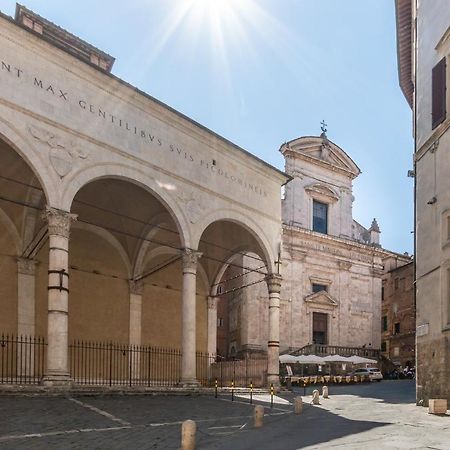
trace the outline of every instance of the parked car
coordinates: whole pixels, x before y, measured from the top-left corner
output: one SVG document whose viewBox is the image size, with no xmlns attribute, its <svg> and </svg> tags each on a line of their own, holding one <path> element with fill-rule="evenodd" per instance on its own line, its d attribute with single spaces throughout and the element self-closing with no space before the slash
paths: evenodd
<svg viewBox="0 0 450 450">
<path fill-rule="evenodd" d="M 378 368 L 362 368 L 358 369 L 354 369 L 353 375 L 357 375 L 362 377 L 366 377 L 370 379 L 370 381 L 374 381 L 375 380 L 379 382 L 383 379 L 383 375 L 382 374 Z"/>
</svg>

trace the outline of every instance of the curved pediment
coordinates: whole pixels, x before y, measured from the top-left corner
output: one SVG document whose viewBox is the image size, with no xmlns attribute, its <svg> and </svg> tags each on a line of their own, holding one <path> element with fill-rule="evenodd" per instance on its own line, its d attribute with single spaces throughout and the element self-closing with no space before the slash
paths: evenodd
<svg viewBox="0 0 450 450">
<path fill-rule="evenodd" d="M 339 197 L 334 191 L 333 189 L 326 185 L 322 183 L 313 183 L 305 187 L 305 190 L 310 193 L 313 197 L 325 198 L 330 202 L 338 201 Z"/>
<path fill-rule="evenodd" d="M 337 300 L 332 297 L 328 292 L 324 291 L 319 292 L 310 294 L 304 298 L 304 302 L 318 306 L 330 308 L 334 308 L 338 306 Z"/>
<path fill-rule="evenodd" d="M 344 150 L 331 141 L 325 136 L 321 137 L 307 136 L 295 139 L 286 143 L 281 146 L 280 150 L 282 154 L 309 160 L 328 166 L 335 170 L 343 171 L 352 178 L 356 178 L 361 172 L 359 168 L 356 164 L 347 154 Z"/>
</svg>

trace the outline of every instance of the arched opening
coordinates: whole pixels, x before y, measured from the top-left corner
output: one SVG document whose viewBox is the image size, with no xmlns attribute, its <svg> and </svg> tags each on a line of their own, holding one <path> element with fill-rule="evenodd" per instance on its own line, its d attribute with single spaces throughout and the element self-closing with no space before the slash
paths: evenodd
<svg viewBox="0 0 450 450">
<path fill-rule="evenodd" d="M 82 187 L 74 197 L 71 212 L 78 216 L 71 234 L 70 249 L 71 288 L 69 307 L 69 339 L 87 339 L 97 341 L 112 341 L 123 344 L 161 345 L 155 325 L 166 324 L 167 311 L 171 311 L 171 298 L 165 296 L 158 289 L 169 290 L 164 286 L 154 286 L 151 271 L 154 264 L 166 264 L 169 258 L 181 248 L 182 242 L 177 224 L 164 204 L 150 191 L 128 179 L 112 178 L 102 178 L 91 182 Z M 169 278 L 171 283 L 182 278 L 179 266 L 168 267 L 159 274 Z M 161 247 L 168 252 L 145 264 L 147 254 Z M 140 297 L 140 309 L 136 313 L 130 300 L 132 295 Z M 176 301 L 180 302 L 180 293 L 176 291 Z M 158 283 L 169 283 L 159 279 Z"/>
<path fill-rule="evenodd" d="M 40 281 L 45 282 L 47 276 L 43 246 L 46 225 L 42 216 L 46 203 L 46 197 L 42 186 L 33 169 L 6 139 L 0 139 L 0 306 L 1 310 L 0 319 L 0 333 L 9 333 L 25 335 L 34 335 L 36 331 L 36 317 L 39 303 L 37 298 L 46 296 L 46 287 L 42 290 Z"/>
<path fill-rule="evenodd" d="M 211 326 L 209 339 L 215 341 L 209 343 L 209 349 L 218 355 L 220 359 L 226 359 L 247 356 L 264 353 L 265 349 L 261 342 L 261 325 L 255 312 L 255 308 L 260 308 L 259 295 L 255 295 L 255 290 L 265 292 L 267 297 L 266 277 L 271 266 L 267 260 L 268 250 L 263 247 L 259 238 L 255 232 L 242 224 L 229 220 L 219 220 L 209 225 L 204 231 L 200 240 L 199 250 L 203 253 L 202 262 L 209 277 L 212 281 L 211 296 L 217 299 L 215 314 L 210 313 L 210 320 L 214 320 L 216 314 L 216 325 Z"/>
</svg>

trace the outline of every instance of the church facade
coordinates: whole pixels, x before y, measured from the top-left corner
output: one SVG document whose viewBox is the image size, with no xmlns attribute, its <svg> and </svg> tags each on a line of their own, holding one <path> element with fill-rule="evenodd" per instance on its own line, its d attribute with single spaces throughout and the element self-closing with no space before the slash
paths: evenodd
<svg viewBox="0 0 450 450">
<path fill-rule="evenodd" d="M 342 149 L 328 139 L 324 131 L 320 137 L 302 137 L 283 144 L 280 149 L 285 159 L 285 172 L 293 178 L 286 186 L 282 206 L 283 233 L 278 268 L 284 280 L 281 292 L 280 331 L 280 347 L 283 352 L 296 351 L 311 344 L 379 349 L 381 344 L 381 303 L 383 260 L 394 254 L 380 247 L 380 229 L 375 219 L 367 229 L 353 219 L 352 212 L 353 195 L 352 182 L 360 173 L 360 169 Z M 229 300 L 228 307 L 231 335 L 228 343 L 235 353 L 257 353 L 266 351 L 266 327 L 268 322 L 267 305 L 267 295 L 256 286 L 251 286 L 256 277 L 252 272 L 243 275 L 249 288 Z M 251 265 L 252 261 L 247 259 L 245 266 Z"/>
</svg>

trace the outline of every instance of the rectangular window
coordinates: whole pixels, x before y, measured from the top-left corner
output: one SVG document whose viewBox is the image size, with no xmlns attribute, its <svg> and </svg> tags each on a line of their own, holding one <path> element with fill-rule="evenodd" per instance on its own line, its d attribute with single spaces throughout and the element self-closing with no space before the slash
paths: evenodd
<svg viewBox="0 0 450 450">
<path fill-rule="evenodd" d="M 384 287 L 383 285 L 381 292 L 381 298 L 383 302 L 384 299 Z"/>
<path fill-rule="evenodd" d="M 312 283 L 312 292 L 315 293 L 322 291 L 327 291 L 328 287 L 327 285 L 319 284 Z"/>
<path fill-rule="evenodd" d="M 399 334 L 400 332 L 400 323 L 398 322 L 394 324 L 394 334 Z"/>
<path fill-rule="evenodd" d="M 317 201 L 313 200 L 313 230 L 324 234 L 328 234 L 328 205 Z"/>
<path fill-rule="evenodd" d="M 382 319 L 382 329 L 383 331 L 387 331 L 388 329 L 388 320 L 387 316 L 383 316 Z"/>
<path fill-rule="evenodd" d="M 432 70 L 432 129 L 436 128 L 437 126 L 445 120 L 446 116 L 446 59 L 444 56 L 439 62 Z"/>
<path fill-rule="evenodd" d="M 224 319 L 222 318 L 218 318 L 217 321 L 217 326 L 219 327 L 223 327 L 224 325 Z"/>
<path fill-rule="evenodd" d="M 387 347 L 386 345 L 386 341 L 383 341 L 381 344 L 381 350 L 382 352 L 386 352 Z"/>
</svg>

